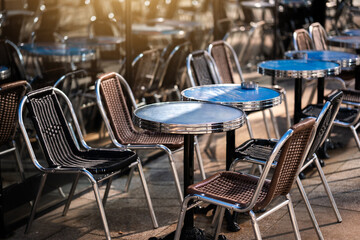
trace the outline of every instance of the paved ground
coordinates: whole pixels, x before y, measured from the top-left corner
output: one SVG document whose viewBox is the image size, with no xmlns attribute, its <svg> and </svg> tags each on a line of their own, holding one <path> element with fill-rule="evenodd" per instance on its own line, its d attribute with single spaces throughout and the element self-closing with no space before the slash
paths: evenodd
<svg viewBox="0 0 360 240">
<path fill-rule="evenodd" d="M 140 240 L 152 237 L 161 237 L 174 230 L 179 211 L 179 205 L 166 157 L 163 156 L 145 165 L 145 172 L 159 225 L 159 229 L 153 229 L 140 183 L 138 174 L 135 174 L 129 193 L 122 192 L 126 178 L 122 177 L 113 182 L 106 209 L 111 235 L 115 239 Z M 343 218 L 343 223 L 337 223 L 336 219 L 316 171 L 312 170 L 307 172 L 307 178 L 302 181 L 316 215 L 325 239 L 358 239 L 360 235 L 360 202 L 359 197 L 360 175 L 359 159 L 360 153 L 350 135 L 350 131 L 334 129 L 347 138 L 342 141 L 344 147 L 329 151 L 331 158 L 325 160 L 326 166 L 323 168 Z M 61 216 L 62 208 L 57 209 L 35 220 L 30 233 L 25 236 L 23 227 L 15 232 L 11 239 L 104 239 L 104 233 L 93 193 L 89 192 L 73 201 L 67 216 Z M 285 208 L 259 222 L 262 234 L 265 239 L 293 239 L 294 237 L 287 212 Z M 215 155 L 202 152 L 206 171 L 208 176 L 217 171 L 225 169 L 225 134 L 218 134 L 212 144 L 212 151 Z M 314 230 L 304 204 L 295 186 L 291 192 L 302 239 L 318 239 Z M 224 226 L 222 231 L 228 239 L 255 239 L 249 217 L 241 214 L 238 221 L 242 229 L 236 233 L 228 232 Z M 261 114 L 255 113 L 250 117 L 256 137 L 267 137 L 264 132 Z M 211 216 L 196 215 L 196 225 L 210 231 Z M 276 111 L 282 134 L 285 130 L 283 106 L 277 106 Z M 249 137 L 245 129 L 236 130 L 237 144 L 241 143 Z M 182 152 L 177 152 L 175 157 L 179 175 L 182 182 Z M 284 81 L 290 102 L 290 109 L 292 109 L 293 89 L 292 83 Z M 248 171 L 250 165 L 244 164 L 239 168 L 243 171 Z M 201 141 L 202 150 L 208 136 L 202 136 Z M 82 186 L 89 184 L 86 180 L 81 180 Z M 198 170 L 195 175 L 196 179 L 200 179 Z M 63 191 L 68 192 L 67 187 Z"/>
</svg>

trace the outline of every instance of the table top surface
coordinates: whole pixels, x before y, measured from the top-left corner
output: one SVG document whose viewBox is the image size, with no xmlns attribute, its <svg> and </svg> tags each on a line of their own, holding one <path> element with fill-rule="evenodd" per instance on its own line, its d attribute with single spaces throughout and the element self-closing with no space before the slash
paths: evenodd
<svg viewBox="0 0 360 240">
<path fill-rule="evenodd" d="M 0 66 L 0 79 L 3 80 L 8 78 L 9 76 L 10 78 L 11 71 L 10 73 L 10 68 L 9 68 L 5 66 Z"/>
<path fill-rule="evenodd" d="M 150 104 L 139 108 L 134 111 L 133 120 L 136 125 L 144 129 L 163 133 L 184 134 L 200 134 L 229 131 L 240 127 L 244 124 L 245 114 L 240 110 L 233 107 L 210 103 L 198 102 L 163 102 L 161 103 Z"/>
<path fill-rule="evenodd" d="M 68 45 L 75 46 L 92 46 L 111 45 L 123 43 L 126 40 L 122 37 L 108 36 L 95 36 L 91 38 L 90 38 L 86 36 L 80 36 L 76 37 L 70 37 L 66 40 L 66 44 Z"/>
<path fill-rule="evenodd" d="M 275 3 L 274 2 L 258 1 L 241 1 L 240 4 L 245 7 L 254 8 L 273 8 L 275 7 Z M 289 7 L 295 7 L 308 6 L 312 3 L 310 1 L 302 0 L 280 0 L 279 3 L 280 4 Z"/>
<path fill-rule="evenodd" d="M 327 41 L 329 45 L 334 46 L 348 48 L 360 49 L 360 36 L 331 36 L 333 37 L 328 37 Z"/>
<path fill-rule="evenodd" d="M 264 61 L 258 64 L 258 71 L 260 74 L 273 76 L 278 77 L 303 78 L 303 77 L 307 78 L 316 77 L 323 77 L 337 75 L 340 73 L 340 66 L 338 63 L 332 62 L 298 59 L 285 59 L 283 60 L 276 60 Z"/>
<path fill-rule="evenodd" d="M 296 54 L 299 53 L 305 53 L 307 58 L 308 59 L 312 60 L 329 61 L 338 63 L 343 67 L 351 67 L 356 65 L 360 65 L 360 58 L 358 55 L 350 53 L 338 51 L 325 51 L 309 50 L 306 50 L 302 51 L 289 51 L 284 54 L 288 58 L 296 58 Z"/>
<path fill-rule="evenodd" d="M 228 105 L 242 109 L 244 111 L 249 111 L 260 110 L 271 107 L 275 106 L 281 103 L 281 98 L 280 93 L 272 89 L 263 87 L 259 87 L 250 89 L 243 87 L 239 84 L 218 84 L 214 85 L 206 85 L 193 87 L 183 90 L 181 93 L 184 100 L 211 102 L 221 104 Z"/>
<path fill-rule="evenodd" d="M 347 29 L 342 32 L 344 35 L 351 36 L 360 36 L 360 29 Z"/>
<path fill-rule="evenodd" d="M 151 24 L 161 25 L 175 27 L 173 28 L 178 28 L 190 30 L 195 28 L 199 28 L 203 26 L 202 25 L 200 22 L 194 21 L 190 21 L 178 20 L 162 18 L 156 18 L 152 19 L 149 19 L 147 22 Z"/>
<path fill-rule="evenodd" d="M 135 34 L 146 34 L 153 35 L 151 34 L 160 35 L 179 35 L 184 34 L 184 31 L 180 29 L 177 29 L 172 26 L 169 26 L 161 24 L 150 25 L 146 24 L 132 24 L 132 32 Z"/>
<path fill-rule="evenodd" d="M 32 44 L 28 43 L 30 44 L 24 44 L 20 46 L 21 49 L 36 55 L 60 56 L 70 56 L 89 55 L 94 54 L 94 50 L 83 47 L 71 46 L 65 45 L 67 44 L 53 43 L 38 43 Z"/>
</svg>

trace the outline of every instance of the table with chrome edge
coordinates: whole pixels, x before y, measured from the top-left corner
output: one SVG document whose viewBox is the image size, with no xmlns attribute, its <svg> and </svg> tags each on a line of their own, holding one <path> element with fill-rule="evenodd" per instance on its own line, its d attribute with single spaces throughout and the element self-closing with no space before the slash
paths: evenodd
<svg viewBox="0 0 360 240">
<path fill-rule="evenodd" d="M 302 78 L 318 78 L 318 95 L 323 96 L 324 88 L 324 77 L 338 75 L 340 72 L 340 66 L 338 63 L 332 62 L 309 60 L 303 59 L 287 59 L 283 60 L 275 60 L 265 61 L 258 64 L 258 72 L 263 75 L 285 78 L 295 78 L 294 115 L 294 123 L 299 123 L 301 116 L 301 108 L 302 86 Z"/>
<path fill-rule="evenodd" d="M 150 104 L 139 108 L 134 111 L 133 120 L 138 127 L 148 130 L 157 132 L 184 135 L 184 193 L 186 193 L 187 187 L 194 183 L 194 135 L 221 132 L 232 132 L 230 136 L 234 135 L 235 129 L 240 128 L 245 123 L 245 114 L 240 110 L 233 107 L 210 103 L 194 102 L 164 102 L 160 103 Z M 185 240 L 200 232 L 194 226 L 194 209 L 190 209 L 186 214 L 184 226 L 182 230 L 182 235 Z M 235 146 L 235 138 L 227 137 L 227 144 L 234 146 L 226 150 L 227 158 L 232 158 Z"/>
</svg>

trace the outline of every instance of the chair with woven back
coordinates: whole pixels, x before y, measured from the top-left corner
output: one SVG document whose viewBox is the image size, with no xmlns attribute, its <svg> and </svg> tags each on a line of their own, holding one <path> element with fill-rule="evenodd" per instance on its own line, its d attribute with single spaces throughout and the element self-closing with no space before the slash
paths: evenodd
<svg viewBox="0 0 360 240">
<path fill-rule="evenodd" d="M 32 224 L 39 201 L 48 175 L 51 174 L 72 174 L 76 175 L 76 179 L 73 183 L 69 193 L 69 196 L 64 208 L 63 215 L 65 216 L 68 210 L 78 182 L 80 175 L 86 176 L 92 185 L 96 200 L 100 213 L 105 233 L 106 239 L 111 239 L 104 208 L 110 189 L 113 177 L 129 169 L 138 168 L 154 228 L 158 227 L 147 185 L 142 169 L 141 162 L 135 153 L 126 149 L 98 149 L 90 148 L 84 140 L 74 111 L 70 101 L 63 92 L 55 88 L 48 87 L 30 92 L 22 99 L 19 109 L 19 122 L 21 130 L 31 158 L 36 168 L 42 172 L 42 176 L 36 197 L 33 203 L 27 226 L 25 232 L 29 231 Z M 24 122 L 25 105 L 27 107 L 28 115 L 32 121 L 47 163 L 39 162 L 31 143 Z M 66 106 L 70 109 L 71 116 L 73 121 L 80 144 L 75 140 L 75 136 L 70 129 L 66 120 L 58 97 L 65 101 Z M 99 189 L 99 183 L 108 180 L 103 198 L 101 201 Z"/>
<path fill-rule="evenodd" d="M 146 131 L 142 131 L 135 127 L 132 121 L 132 116 L 127 105 L 126 93 L 129 98 L 133 108 L 137 107 L 134 97 L 129 86 L 124 78 L 120 75 L 116 73 L 109 73 L 102 76 L 96 83 L 96 95 L 99 108 L 110 137 L 114 145 L 122 149 L 132 149 L 136 150 L 153 149 L 158 149 L 166 152 L 174 179 L 176 190 L 181 203 L 183 199 L 183 196 L 172 152 L 183 146 L 183 137 L 180 135 L 157 133 Z M 200 171 L 203 179 L 206 179 L 200 154 L 199 143 L 195 145 Z"/>
<path fill-rule="evenodd" d="M 290 194 L 290 190 L 304 161 L 314 136 L 315 119 L 310 118 L 304 120 L 293 126 L 286 132 L 276 144 L 268 158 L 263 171 L 260 177 L 231 171 L 224 172 L 220 172 L 203 181 L 189 186 L 187 190 L 188 195 L 184 200 L 180 214 L 175 236 L 174 240 L 179 240 L 186 211 L 194 206 L 198 205 L 200 201 L 217 205 L 218 224 L 215 230 L 215 235 L 214 239 L 217 239 L 221 228 L 224 211 L 226 209 L 230 209 L 236 212 L 246 212 L 250 214 L 252 225 L 257 239 L 261 239 L 261 235 L 258 223 L 258 221 L 269 215 L 282 207 L 287 206 L 290 216 L 296 239 L 301 239 Z M 257 211 L 265 208 L 276 199 L 280 197 L 285 197 L 285 201 L 281 202 L 258 217 L 254 214 Z M 274 172 L 270 180 L 266 179 L 271 168 L 276 158 L 278 159 Z"/>
<path fill-rule="evenodd" d="M 238 76 L 241 83 L 245 82 L 240 65 L 239 61 L 234 50 L 230 44 L 224 41 L 220 40 L 211 43 L 208 48 L 208 52 L 213 58 L 215 62 L 220 76 L 223 83 L 235 83 L 236 81 L 235 76 Z M 285 108 L 287 128 L 291 127 L 290 118 L 287 102 L 286 93 L 285 89 L 277 85 L 269 87 L 281 93 Z M 274 128 L 276 138 L 280 138 L 278 128 L 272 109 L 268 109 L 270 113 L 271 118 Z M 263 112 L 264 121 L 268 136 L 270 138 L 270 132 L 264 111 Z"/>
<path fill-rule="evenodd" d="M 330 95 L 328 101 L 320 107 L 318 109 L 318 115 L 313 117 L 317 117 L 316 126 L 316 135 L 308 153 L 304 163 L 301 168 L 301 173 L 314 162 L 331 204 L 336 215 L 338 222 L 342 222 L 342 219 L 327 181 L 316 153 L 325 141 L 332 127 L 335 118 L 338 113 L 343 96 L 343 94 L 340 90 Z M 277 140 L 261 139 L 250 139 L 237 148 L 235 152 L 235 157 L 236 159 L 233 163 L 234 169 L 238 163 L 242 161 L 246 161 L 257 164 L 264 165 L 268 161 L 268 157 L 271 153 L 277 143 Z M 298 187 L 307 207 L 309 213 L 311 217 L 315 228 L 320 237 L 321 233 L 314 214 L 307 198 L 306 193 L 298 176 L 297 181 Z M 276 167 L 277 161 L 277 157 L 273 163 Z"/>
<path fill-rule="evenodd" d="M 21 99 L 24 95 L 29 84 L 25 81 L 13 81 L 15 82 L 1 84 L 0 87 L 0 147 L 5 145 L 8 147 L 5 149 L 1 149 L 0 156 L 8 153 L 12 151 L 15 153 L 15 157 L 21 180 L 24 181 L 25 179 L 24 169 L 21 160 L 20 155 L 17 148 L 15 140 L 14 141 L 17 126 L 18 108 Z"/>
</svg>

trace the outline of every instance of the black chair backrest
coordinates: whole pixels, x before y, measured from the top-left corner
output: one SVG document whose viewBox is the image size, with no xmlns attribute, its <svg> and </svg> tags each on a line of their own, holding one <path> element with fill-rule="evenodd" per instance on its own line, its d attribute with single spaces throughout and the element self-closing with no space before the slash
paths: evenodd
<svg viewBox="0 0 360 240">
<path fill-rule="evenodd" d="M 200 50 L 198 51 L 192 52 L 191 57 L 192 55 L 191 66 L 194 77 L 195 83 L 197 86 L 204 85 L 214 84 L 218 82 L 218 81 L 212 73 L 212 70 L 207 58 L 206 57 L 207 52 L 203 51 L 204 50 Z"/>
<path fill-rule="evenodd" d="M 28 99 L 27 100 L 26 105 L 29 111 L 30 117 L 34 125 L 41 146 L 45 155 L 47 161 L 50 167 L 61 166 L 64 161 L 70 161 L 77 158 L 81 153 L 74 141 L 63 112 L 55 92 L 54 92 L 53 88 L 48 87 L 33 91 L 27 94 Z"/>
<path fill-rule="evenodd" d="M 318 125 L 316 130 L 316 134 L 312 145 L 310 149 L 308 154 L 308 158 L 312 158 L 313 154 L 317 151 L 324 142 L 326 139 L 330 131 L 335 118 L 339 110 L 342 101 L 343 95 L 342 91 L 336 91 L 330 95 L 326 104 L 325 104 L 324 108 L 328 106 L 328 107 L 327 111 L 323 112 L 323 116 L 318 115 Z"/>
<path fill-rule="evenodd" d="M 24 67 L 21 62 L 19 54 L 21 54 L 15 49 L 16 45 L 10 41 L 8 40 L 0 40 L 0 65 L 10 68 L 11 73 L 10 78 L 11 81 L 26 80 L 25 68 Z"/>
<path fill-rule="evenodd" d="M 167 65 L 164 70 L 163 76 L 160 80 L 159 86 L 166 89 L 169 88 L 173 88 L 176 83 L 176 77 L 174 76 L 178 76 L 179 70 L 182 70 L 186 65 L 186 57 L 190 54 L 191 50 L 191 44 L 190 42 L 186 42 L 174 47 L 167 60 L 166 61 L 166 65 Z"/>
</svg>

